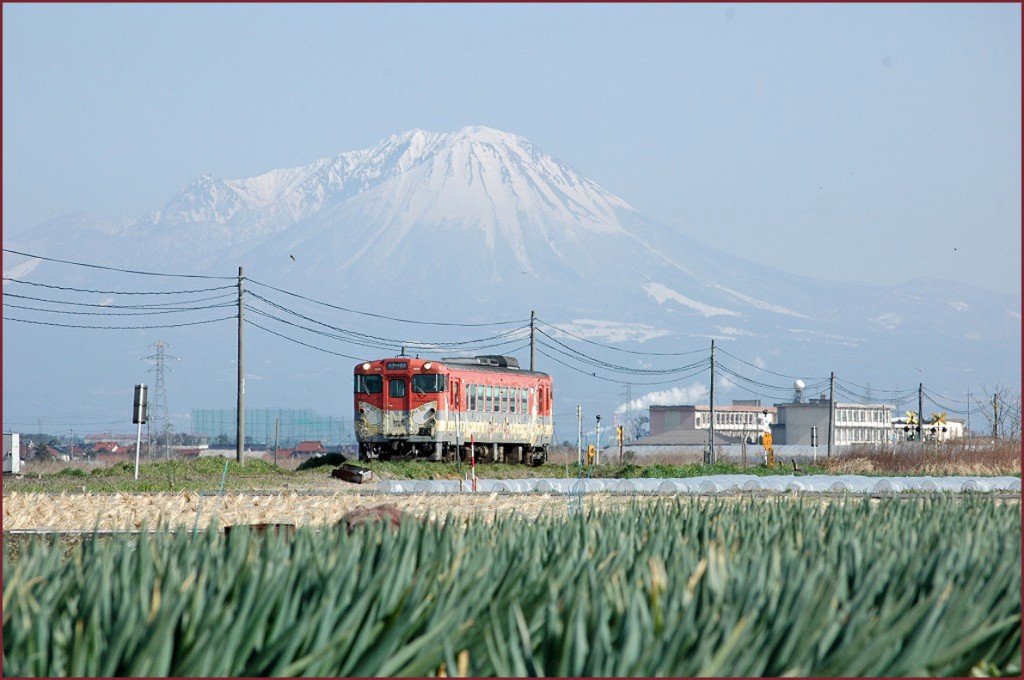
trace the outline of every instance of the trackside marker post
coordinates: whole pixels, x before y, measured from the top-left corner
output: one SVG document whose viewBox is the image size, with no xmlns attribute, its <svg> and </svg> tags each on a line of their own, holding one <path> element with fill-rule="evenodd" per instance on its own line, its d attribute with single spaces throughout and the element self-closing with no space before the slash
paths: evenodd
<svg viewBox="0 0 1024 680">
<path fill-rule="evenodd" d="M 471 445 L 470 449 L 471 457 L 471 475 L 472 473 L 471 489 L 474 493 L 477 489 L 477 483 L 475 471 L 475 435 L 471 435 Z"/>
</svg>

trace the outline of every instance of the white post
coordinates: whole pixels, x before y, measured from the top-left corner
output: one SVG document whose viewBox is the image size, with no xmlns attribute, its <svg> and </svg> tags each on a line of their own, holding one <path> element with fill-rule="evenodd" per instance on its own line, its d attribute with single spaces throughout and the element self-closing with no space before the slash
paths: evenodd
<svg viewBox="0 0 1024 680">
<path fill-rule="evenodd" d="M 136 449 L 135 466 L 135 470 L 134 477 L 137 481 L 139 474 L 139 458 L 141 439 L 141 421 L 138 425 L 137 444 Z"/>
</svg>

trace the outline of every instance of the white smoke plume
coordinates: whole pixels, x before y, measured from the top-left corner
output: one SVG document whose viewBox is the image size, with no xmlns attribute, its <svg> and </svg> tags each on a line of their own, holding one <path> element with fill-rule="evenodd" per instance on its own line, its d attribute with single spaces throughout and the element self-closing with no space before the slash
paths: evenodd
<svg viewBox="0 0 1024 680">
<path fill-rule="evenodd" d="M 661 391 L 652 392 L 626 403 L 620 404 L 614 412 L 620 414 L 625 412 L 628 406 L 630 411 L 642 411 L 653 405 L 674 405 L 693 404 L 706 399 L 708 392 L 708 385 L 695 382 L 688 387 L 677 387 Z"/>
</svg>

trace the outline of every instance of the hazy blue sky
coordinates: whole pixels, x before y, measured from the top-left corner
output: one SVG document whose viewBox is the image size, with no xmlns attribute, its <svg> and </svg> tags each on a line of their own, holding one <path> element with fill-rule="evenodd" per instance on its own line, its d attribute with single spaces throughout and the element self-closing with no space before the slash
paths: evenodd
<svg viewBox="0 0 1024 680">
<path fill-rule="evenodd" d="M 3 220 L 9 233 L 79 209 L 105 217 L 135 216 L 159 206 L 202 172 L 237 179 L 373 145 L 382 138 L 414 127 L 443 132 L 478 123 L 520 134 L 651 216 L 711 245 L 815 277 L 889 283 L 924 276 L 963 281 L 1007 292 L 1021 291 L 1021 14 L 1020 5 L 304 5 L 3 5 Z"/>
</svg>

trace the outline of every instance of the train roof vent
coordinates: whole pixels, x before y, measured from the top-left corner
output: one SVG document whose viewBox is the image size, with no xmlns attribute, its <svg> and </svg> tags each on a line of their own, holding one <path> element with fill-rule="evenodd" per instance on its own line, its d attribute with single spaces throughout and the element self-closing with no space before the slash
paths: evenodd
<svg viewBox="0 0 1024 680">
<path fill-rule="evenodd" d="M 482 355 L 474 357 L 448 357 L 442 358 L 442 363 L 467 365 L 480 365 L 513 368 L 520 368 L 518 361 L 515 357 L 496 355 Z"/>
</svg>

